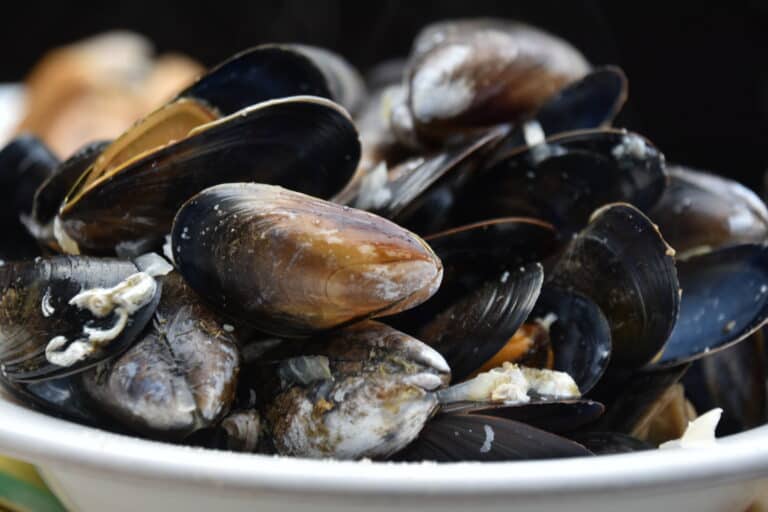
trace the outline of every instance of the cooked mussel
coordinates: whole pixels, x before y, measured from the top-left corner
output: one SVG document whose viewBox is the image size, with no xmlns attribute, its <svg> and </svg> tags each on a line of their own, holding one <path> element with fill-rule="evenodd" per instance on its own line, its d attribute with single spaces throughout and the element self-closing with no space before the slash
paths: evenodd
<svg viewBox="0 0 768 512">
<path fill-rule="evenodd" d="M 0 267 L 0 362 L 4 376 L 11 381 L 31 381 L 63 376 L 77 372 L 118 354 L 130 346 L 150 320 L 159 300 L 161 287 L 149 273 L 142 272 L 132 261 L 61 256 L 45 259 L 7 263 Z"/>
<path fill-rule="evenodd" d="M 577 131 L 608 127 L 620 110 L 627 98 L 627 78 L 619 68 L 609 66 L 594 70 L 583 78 L 567 86 L 544 103 L 531 118 L 518 123 L 499 146 L 498 154 L 505 155 L 524 146 L 533 146 L 545 139 L 564 132 Z"/>
<path fill-rule="evenodd" d="M 59 248 L 53 233 L 53 222 L 67 194 L 81 176 L 95 161 L 98 157 L 109 145 L 110 141 L 99 141 L 86 145 L 55 167 L 52 174 L 39 186 L 34 195 L 31 215 L 25 222 L 27 229 L 40 243 L 55 248 Z"/>
<path fill-rule="evenodd" d="M 299 356 L 285 359 L 282 353 L 275 369 L 280 390 L 266 407 L 266 414 L 277 453 L 310 457 L 329 457 L 352 459 L 365 457 L 384 458 L 401 449 L 416 437 L 426 421 L 437 408 L 437 399 L 433 392 L 447 384 L 450 375 L 448 366 L 437 352 L 414 338 L 380 323 L 367 321 L 339 330 L 309 344 L 297 352 Z"/>
<path fill-rule="evenodd" d="M 536 302 L 544 278 L 542 265 L 535 263 L 527 266 L 505 271 L 496 278 L 485 282 L 474 291 L 461 297 L 418 330 L 417 336 L 440 352 L 447 360 L 457 381 L 462 380 L 501 350 L 528 317 Z"/>
<path fill-rule="evenodd" d="M 154 315 L 152 324 L 145 329 L 132 347 L 115 359 L 85 373 L 82 378 L 84 391 L 103 413 L 128 429 L 155 437 L 180 439 L 197 430 L 210 427 L 227 413 L 233 401 L 239 369 L 240 359 L 234 336 L 226 324 L 203 304 L 200 299 L 183 281 L 179 273 L 173 272 L 162 277 L 163 293 Z"/>
<path fill-rule="evenodd" d="M 442 265 L 428 245 L 417 236 L 380 217 L 275 186 L 252 184 L 226 184 L 208 189 L 188 201 L 177 214 L 172 231 L 173 254 L 181 274 L 194 289 L 223 312 L 267 332 L 282 336 L 298 337 L 369 317 L 393 314 L 421 303 L 436 291 L 442 279 Z"/>
<path fill-rule="evenodd" d="M 263 45 L 246 50 L 235 55 L 213 68 L 180 93 L 177 98 L 190 98 L 202 101 L 226 117 L 243 109 L 265 101 L 302 95 L 310 95 L 329 99 L 333 98 L 328 82 L 320 68 L 303 52 L 289 46 L 279 45 Z"/>
<path fill-rule="evenodd" d="M 169 233 L 175 211 L 189 198 L 207 187 L 225 182 L 252 181 L 277 184 L 325 198 L 331 197 L 343 188 L 354 172 L 359 154 L 359 145 L 354 127 L 344 111 L 330 101 L 313 97 L 296 97 L 259 104 L 218 121 L 200 126 L 183 139 L 133 159 L 91 181 L 89 173 L 98 169 L 92 166 L 70 192 L 62 207 L 57 220 L 57 237 L 66 251 L 112 252 L 119 243 L 159 239 Z"/>
<path fill-rule="evenodd" d="M 667 166 L 669 183 L 660 201 L 648 214 L 658 224 L 667 241 L 678 251 L 678 257 L 742 243 L 759 243 L 768 241 L 768 208 L 756 194 L 737 182 L 709 173 L 680 166 Z"/>
<path fill-rule="evenodd" d="M 448 223 L 454 225 L 503 216 L 529 216 L 550 222 L 567 235 L 584 227 L 595 209 L 612 202 L 628 202 L 646 212 L 660 199 L 666 184 L 663 155 L 648 141 L 639 135 L 621 130 L 598 129 L 559 135 L 532 146 L 525 146 L 505 155 L 497 154 L 494 158 L 499 162 L 472 175 L 456 198 Z"/>
<path fill-rule="evenodd" d="M 768 322 L 768 247 L 761 244 L 743 244 L 696 256 L 677 262 L 679 281 L 683 291 L 681 300 L 679 317 L 662 352 L 652 361 L 651 367 L 674 366 L 697 359 L 714 352 L 729 347 L 751 335 Z"/>
<path fill-rule="evenodd" d="M 580 78 L 588 72 L 589 65 L 580 53 L 563 40 L 527 25 L 499 20 L 478 19 L 440 22 L 426 27 L 416 39 L 409 73 L 406 82 L 408 89 L 407 106 L 413 120 L 414 128 L 420 139 L 439 140 L 468 129 L 515 121 L 536 110 L 541 104 L 567 84 Z"/>
<path fill-rule="evenodd" d="M 680 290 L 674 258 L 674 251 L 666 243 L 656 227 L 649 219 L 633 206 L 619 203 L 605 206 L 594 213 L 588 226 L 569 243 L 549 278 L 552 283 L 566 290 L 580 293 L 595 301 L 605 315 L 610 326 L 613 346 L 611 357 L 613 364 L 620 367 L 639 367 L 651 361 L 664 346 L 672 331 L 680 309 Z"/>
</svg>

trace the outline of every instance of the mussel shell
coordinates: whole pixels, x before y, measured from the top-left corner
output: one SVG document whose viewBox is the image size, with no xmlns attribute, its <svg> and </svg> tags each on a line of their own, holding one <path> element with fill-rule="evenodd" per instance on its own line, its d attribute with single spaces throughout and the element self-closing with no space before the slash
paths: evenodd
<svg viewBox="0 0 768 512">
<path fill-rule="evenodd" d="M 180 210 L 174 222 L 172 236 L 173 254 L 180 272 L 194 289 L 224 313 L 276 336 L 299 337 L 370 317 L 393 314 L 421 303 L 436 291 L 442 278 L 442 264 L 426 243 L 415 235 L 380 217 L 275 186 L 252 184 L 228 184 L 210 188 L 187 202 Z"/>
<path fill-rule="evenodd" d="M 675 267 L 674 252 L 665 242 L 655 225 L 637 209 L 627 204 L 618 203 L 603 207 L 594 213 L 589 225 L 571 241 L 556 264 L 550 277 L 552 283 L 566 290 L 580 293 L 595 301 L 605 315 L 611 328 L 612 351 L 611 355 L 612 363 L 620 367 L 639 367 L 651 361 L 667 342 L 680 310 L 680 288 Z"/>
<path fill-rule="evenodd" d="M 118 431 L 123 430 L 101 414 L 84 392 L 80 383 L 79 375 L 65 377 L 50 379 L 38 382 L 27 383 L 11 382 L 0 376 L 0 388 L 22 403 L 51 415 L 86 425 Z"/>
<path fill-rule="evenodd" d="M 33 202 L 32 219 L 41 227 L 50 224 L 58 212 L 68 193 L 81 176 L 112 141 L 97 141 L 84 146 L 56 167 L 53 173 L 36 191 Z"/>
<path fill-rule="evenodd" d="M 440 259 L 444 268 L 443 280 L 439 290 L 431 299 L 418 307 L 404 312 L 387 321 L 407 332 L 416 333 L 420 328 L 460 299 L 474 293 L 487 281 L 500 279 L 504 272 L 517 271 L 520 267 L 543 260 L 554 252 L 558 245 L 557 233 L 551 225 L 535 219 L 521 218 L 501 218 L 464 226 L 426 237 L 427 241 Z M 478 368 L 485 361 L 479 361 Z"/>
<path fill-rule="evenodd" d="M 427 423 L 418 438 L 404 450 L 396 456 L 396 460 L 413 461 L 457 462 L 468 461 L 504 461 L 586 456 L 593 455 L 590 451 L 578 443 L 520 422 L 498 417 L 475 414 L 440 414 Z"/>
<path fill-rule="evenodd" d="M 0 360 L 4 376 L 11 381 L 26 382 L 61 377 L 78 372 L 116 355 L 128 348 L 150 320 L 159 301 L 161 287 L 159 283 L 151 301 L 130 316 L 122 332 L 105 346 L 70 366 L 59 366 L 47 361 L 45 350 L 50 340 L 57 336 L 63 336 L 70 340 L 81 338 L 85 326 L 109 326 L 113 315 L 101 320 L 69 303 L 71 298 L 86 289 L 112 287 L 140 270 L 131 262 L 122 260 L 59 256 L 48 259 L 39 258 L 34 261 L 7 263 L 0 267 Z"/>
<path fill-rule="evenodd" d="M 322 47 L 299 44 L 282 45 L 281 47 L 297 51 L 310 58 L 323 74 L 326 80 L 332 99 L 343 106 L 351 112 L 357 111 L 366 96 L 366 85 L 361 75 L 349 62 L 340 55 Z"/>
<path fill-rule="evenodd" d="M 768 247 L 764 245 L 746 244 L 722 249 L 717 251 L 693 257 L 677 263 L 678 275 L 683 290 L 679 317 L 661 354 L 651 362 L 651 367 L 674 366 L 703 357 L 715 351 L 724 349 L 744 339 L 768 322 Z"/>
<path fill-rule="evenodd" d="M 83 374 L 82 378 L 84 391 L 103 413 L 127 428 L 153 437 L 179 439 L 197 430 L 210 427 L 227 413 L 234 398 L 240 363 L 239 353 L 233 335 L 224 329 L 222 321 L 207 308 L 176 272 L 161 277 L 163 296 L 155 312 L 153 324 L 145 330 L 134 345 L 113 361 Z"/>
<path fill-rule="evenodd" d="M 549 329 L 550 341 L 554 355 L 554 369 L 567 373 L 574 379 L 582 395 L 587 394 L 602 377 L 608 366 L 612 348 L 610 327 L 601 310 L 596 304 L 584 296 L 577 293 L 564 291 L 552 286 L 545 286 L 531 314 L 531 318 L 544 318 L 551 314 L 556 317 Z"/>
<path fill-rule="evenodd" d="M 427 241 L 443 262 L 446 270 L 446 277 L 455 277 L 457 280 L 470 273 L 480 276 L 494 274 L 498 269 L 510 266 L 518 266 L 546 259 L 556 251 L 560 244 L 558 234 L 552 225 L 534 218 L 510 217 L 492 219 L 451 229 L 425 237 Z"/>
<path fill-rule="evenodd" d="M 653 445 L 624 433 L 616 432 L 598 432 L 588 431 L 568 434 L 568 438 L 580 443 L 596 455 L 603 455 L 629 453 L 638 451 L 651 450 L 656 449 Z"/>
<path fill-rule="evenodd" d="M 484 283 L 475 290 L 460 298 L 421 327 L 417 333 L 417 337 L 439 351 L 446 359 L 452 371 L 454 381 L 458 383 L 477 370 L 504 346 L 528 317 L 537 300 L 544 276 L 543 268 L 537 262 L 520 268 L 511 269 Z"/>
<path fill-rule="evenodd" d="M 59 163 L 58 159 L 42 141 L 34 136 L 25 134 L 17 137 L 12 140 L 0 150 L 0 184 L 4 198 L 2 206 L 3 213 L 11 207 L 11 215 L 17 217 L 21 214 L 29 214 L 32 209 L 33 197 L 37 188 L 52 174 Z"/>
<path fill-rule="evenodd" d="M 0 226 L 3 230 L 3 241 L 0 245 L 0 260 L 19 259 L 38 256 L 39 252 L 37 245 L 22 224 L 28 217 L 32 209 L 33 197 L 36 189 L 52 172 L 59 161 L 41 140 L 31 135 L 21 135 L 9 142 L 0 152 Z"/>
<path fill-rule="evenodd" d="M 532 140 L 529 125 L 535 123 L 546 138 L 565 132 L 592 129 L 609 126 L 627 99 L 627 80 L 622 70 L 616 67 L 609 66 L 594 70 L 583 78 L 570 84 L 545 102 L 530 120 L 524 121 L 511 132 L 499 146 L 498 153 L 503 155 L 527 145 L 533 145 L 540 141 Z"/>
<path fill-rule="evenodd" d="M 64 229 L 83 251 L 112 252 L 118 243 L 163 238 L 170 230 L 173 216 L 184 202 L 205 188 L 222 183 L 246 181 L 277 184 L 323 198 L 329 198 L 341 190 L 354 173 L 360 149 L 355 128 L 345 112 L 331 101 L 311 97 L 296 97 L 261 104 L 202 127 L 180 141 L 163 147 L 135 161 L 83 191 L 72 190 L 60 214 Z"/>
<path fill-rule="evenodd" d="M 226 116 L 256 104 L 270 100 L 302 95 L 309 95 L 332 99 L 333 97 L 326 79 L 322 72 L 307 55 L 288 46 L 265 45 L 246 50 L 235 55 L 210 70 L 197 81 L 180 93 L 178 97 L 191 97 L 204 101 Z"/>
<path fill-rule="evenodd" d="M 606 405 L 606 412 L 591 430 L 600 431 L 611 431 L 629 434 L 650 419 L 650 415 L 658 401 L 668 389 L 679 381 L 689 368 L 689 362 L 673 367 L 635 371 L 609 371 L 592 391 L 590 398 Z"/>
<path fill-rule="evenodd" d="M 578 399 L 556 400 L 535 399 L 527 403 L 510 405 L 476 402 L 457 402 L 441 408 L 441 413 L 455 413 L 476 414 L 499 417 L 520 422 L 553 433 L 562 433 L 571 432 L 591 423 L 598 419 L 603 413 L 605 409 L 601 403 L 589 400 Z"/>
<path fill-rule="evenodd" d="M 391 200 L 382 208 L 378 208 L 377 212 L 414 231 L 427 234 L 436 233 L 438 229 L 444 225 L 443 212 L 450 211 L 445 208 L 434 208 L 436 198 L 450 197 L 461 193 L 461 187 L 468 173 L 476 171 L 484 162 L 488 154 L 493 151 L 497 143 L 508 132 L 507 127 L 502 126 L 488 131 L 480 136 L 451 148 L 447 148 L 423 159 L 419 165 L 391 181 L 387 187 L 390 192 Z M 448 206 L 455 202 L 451 199 Z"/>
<path fill-rule="evenodd" d="M 551 222 L 566 235 L 579 230 L 584 226 L 595 209 L 612 202 L 629 202 L 644 211 L 652 207 L 662 195 L 666 182 L 663 155 L 645 139 L 636 134 L 618 130 L 589 130 L 560 135 L 520 151 L 498 156 L 498 163 L 473 175 L 463 188 L 452 210 L 451 226 L 483 219 L 505 216 L 528 216 Z"/>
<path fill-rule="evenodd" d="M 301 348 L 286 346 L 283 356 L 288 355 L 292 349 L 302 356 L 280 360 L 278 371 L 282 389 L 267 408 L 267 417 L 278 453 L 297 456 L 354 459 L 363 457 L 384 458 L 401 449 L 413 440 L 438 406 L 433 391 L 446 385 L 450 377 L 448 365 L 436 351 L 412 337 L 377 322 L 367 321 L 336 331 Z"/>
<path fill-rule="evenodd" d="M 514 121 L 532 112 L 565 85 L 584 76 L 590 66 L 578 51 L 563 40 L 526 25 L 498 20 L 458 20 L 443 22 L 426 27 L 414 43 L 414 54 L 407 79 L 409 90 L 409 105 L 417 132 L 421 138 L 441 138 L 457 130 Z"/>
<path fill-rule="evenodd" d="M 683 379 L 686 395 L 697 411 L 707 411 L 717 407 L 724 411 L 717 430 L 719 436 L 733 434 L 768 423 L 768 399 L 766 385 L 768 378 L 768 352 L 766 352 L 764 330 L 761 329 L 744 341 L 721 351 L 695 361 Z"/>
<path fill-rule="evenodd" d="M 756 194 L 739 183 L 716 175 L 679 166 L 666 166 L 670 181 L 659 203 L 648 214 L 659 226 L 667 241 L 681 254 L 693 251 L 711 250 L 726 246 L 752 242 L 758 243 L 768 241 L 768 208 Z"/>
</svg>

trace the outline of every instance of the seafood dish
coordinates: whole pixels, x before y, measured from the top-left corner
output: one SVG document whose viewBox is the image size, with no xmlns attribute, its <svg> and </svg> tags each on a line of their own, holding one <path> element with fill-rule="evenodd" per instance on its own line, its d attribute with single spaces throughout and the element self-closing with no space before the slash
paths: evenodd
<svg viewBox="0 0 768 512">
<path fill-rule="evenodd" d="M 0 151 L 0 205 L 5 233 L 0 249 L 0 382 L 5 391 L 23 404 L 74 422 L 132 436 L 213 449 L 296 457 L 413 462 L 501 461 L 602 455 L 692 445 L 741 431 L 767 423 L 765 326 L 768 316 L 768 208 L 754 192 L 724 176 L 666 161 L 662 150 L 641 134 L 613 124 L 628 96 L 628 79 L 618 66 L 594 67 L 572 44 L 532 26 L 501 19 L 460 19 L 437 22 L 421 29 L 407 58 L 383 62 L 364 76 L 341 56 L 322 48 L 296 44 L 266 44 L 242 51 L 200 75 L 112 140 L 92 140 L 64 156 L 34 132 L 20 133 Z M 36 126 L 46 127 L 46 109 L 35 111 Z"/>
</svg>

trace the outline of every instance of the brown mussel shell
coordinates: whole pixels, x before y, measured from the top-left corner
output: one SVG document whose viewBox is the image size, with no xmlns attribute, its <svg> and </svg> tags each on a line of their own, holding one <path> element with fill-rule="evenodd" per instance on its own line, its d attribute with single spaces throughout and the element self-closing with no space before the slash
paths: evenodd
<svg viewBox="0 0 768 512">
<path fill-rule="evenodd" d="M 277 370 L 281 389 L 266 408 L 274 444 L 279 454 L 312 457 L 332 457 L 346 459 L 357 459 L 362 457 L 385 458 L 398 451 L 414 439 L 438 405 L 434 391 L 446 385 L 450 377 L 448 366 L 438 353 L 418 340 L 378 322 L 367 321 L 336 331 L 301 348 L 299 357 L 285 359 L 286 353 L 282 354 Z"/>
<path fill-rule="evenodd" d="M 415 132 L 423 139 L 441 139 L 453 133 L 475 127 L 515 121 L 534 111 L 545 101 L 567 84 L 584 76 L 590 66 L 578 51 L 563 40 L 526 25 L 498 20 L 459 20 L 437 23 L 425 28 L 414 44 L 414 54 L 407 79 L 408 91 L 408 106 L 413 118 Z"/>
<path fill-rule="evenodd" d="M 210 188 L 188 201 L 177 214 L 172 231 L 173 254 L 180 272 L 192 287 L 222 312 L 267 332 L 280 336 L 299 337 L 370 317 L 394 314 L 424 302 L 437 290 L 442 278 L 442 265 L 429 246 L 417 236 L 380 217 L 275 186 L 252 184 L 228 184 Z"/>
<path fill-rule="evenodd" d="M 712 250 L 741 243 L 759 243 L 768 240 L 768 208 L 756 194 L 739 183 L 716 175 L 679 166 L 666 166 L 670 181 L 660 201 L 649 213 L 650 218 L 657 223 L 665 238 L 676 250 L 680 258 L 690 253 Z"/>
</svg>

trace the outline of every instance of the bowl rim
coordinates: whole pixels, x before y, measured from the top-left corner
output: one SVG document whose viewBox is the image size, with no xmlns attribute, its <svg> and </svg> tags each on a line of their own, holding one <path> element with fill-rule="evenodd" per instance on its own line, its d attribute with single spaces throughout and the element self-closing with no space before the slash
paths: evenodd
<svg viewBox="0 0 768 512">
<path fill-rule="evenodd" d="M 604 456 L 536 461 L 453 463 L 448 464 L 318 460 L 228 452 L 176 445 L 113 433 L 63 420 L 22 406 L 2 395 L 0 404 L 0 449 L 9 455 L 46 467 L 71 469 L 74 465 L 85 471 L 104 473 L 134 480 L 163 480 L 169 483 L 204 485 L 241 492 L 307 493 L 313 495 L 368 495 L 433 496 L 438 489 L 442 497 L 473 496 L 489 499 L 502 496 L 564 495 L 577 493 L 612 492 L 649 488 L 679 491 L 682 486 L 707 486 L 768 477 L 768 425 L 721 439 L 709 446 Z"/>
</svg>

